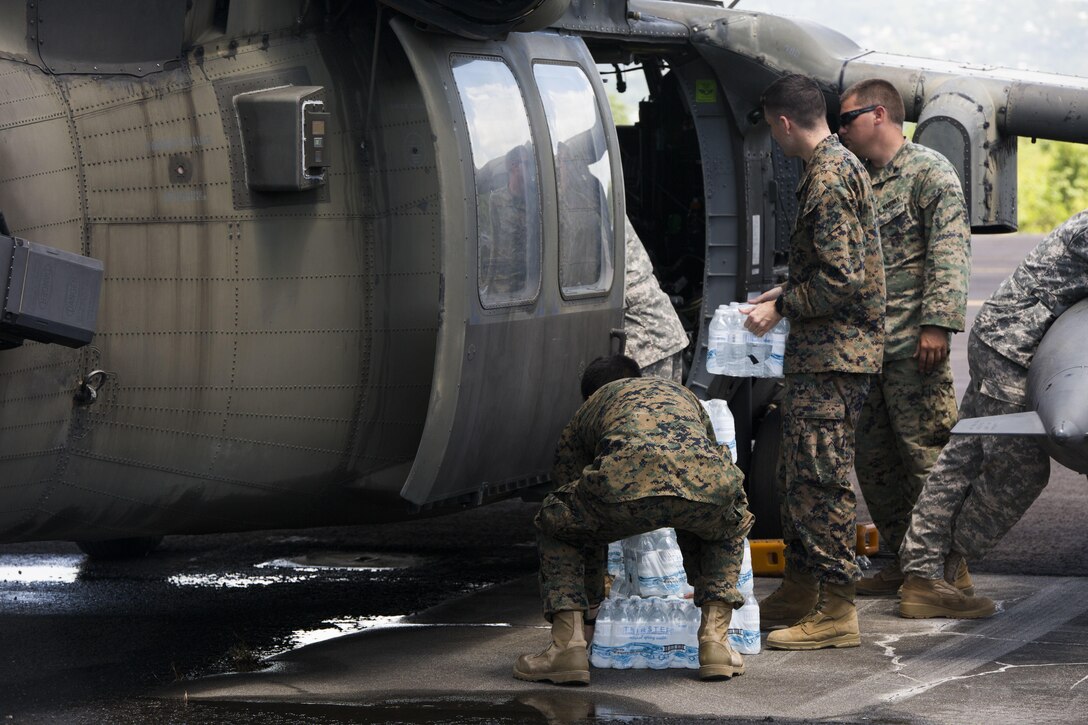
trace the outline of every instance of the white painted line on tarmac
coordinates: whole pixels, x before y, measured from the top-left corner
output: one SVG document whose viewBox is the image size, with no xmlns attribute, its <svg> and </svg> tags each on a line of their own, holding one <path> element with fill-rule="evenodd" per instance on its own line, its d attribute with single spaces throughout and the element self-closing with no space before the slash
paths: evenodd
<svg viewBox="0 0 1088 725">
<path fill-rule="evenodd" d="M 870 707 L 891 702 L 901 702 L 950 681 L 1005 672 L 1017 666 L 998 663 L 999 667 L 991 671 L 969 675 L 965 674 L 1028 644 L 1088 610 L 1088 579 L 1072 578 L 1057 581 L 988 620 L 979 620 L 980 625 L 967 631 L 938 631 L 925 636 L 954 635 L 914 657 L 897 654 L 893 645 L 903 636 L 886 637 L 876 643 L 890 658 L 893 670 L 876 673 L 845 688 L 838 688 L 819 698 L 799 704 L 788 716 L 818 719 L 863 712 Z M 1023 666 L 1086 666 L 1088 662 L 1055 662 Z M 903 679 L 916 684 L 902 689 Z M 949 626 L 962 620 L 947 620 Z"/>
</svg>

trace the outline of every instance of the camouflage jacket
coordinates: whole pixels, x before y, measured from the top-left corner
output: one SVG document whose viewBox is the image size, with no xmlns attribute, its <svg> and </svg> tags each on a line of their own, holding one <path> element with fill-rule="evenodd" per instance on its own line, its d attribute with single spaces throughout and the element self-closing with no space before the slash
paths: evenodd
<svg viewBox="0 0 1088 725">
<path fill-rule="evenodd" d="M 907 141 L 883 168 L 868 167 L 875 197 L 885 271 L 887 298 L 884 359 L 889 361 L 912 357 L 915 351 L 921 325 L 933 325 L 957 332 L 964 330 L 970 263 L 970 228 L 961 184 L 951 164 L 937 152 Z"/>
<path fill-rule="evenodd" d="M 1074 215 L 1046 236 L 1034 250 L 1027 255 L 1019 265 L 982 306 L 973 324 L 972 331 L 982 342 L 1004 357 L 1026 369 L 1030 365 L 1039 342 L 1056 318 L 1065 310 L 1088 296 L 1088 210 Z"/>
<path fill-rule="evenodd" d="M 782 295 L 782 308 L 791 325 L 785 357 L 785 373 L 834 371 L 860 373 L 879 373 L 883 357 L 885 310 L 885 279 L 873 196 L 868 175 L 857 157 L 843 147 L 835 135 L 821 141 L 802 175 L 798 189 L 798 214 L 790 241 L 789 278 Z"/>
<path fill-rule="evenodd" d="M 627 501 L 654 496 L 673 496 L 694 501 L 719 504 L 733 503 L 741 484 L 742 474 L 732 463 L 727 449 L 717 444 L 709 418 L 695 396 L 683 386 L 660 378 L 624 378 L 603 386 L 582 405 L 562 433 L 557 448 L 551 479 L 560 487 L 575 487 L 600 500 L 610 502 Z"/>
<path fill-rule="evenodd" d="M 629 220 L 625 220 L 625 254 L 626 260 L 624 325 L 627 336 L 625 354 L 632 357 L 642 368 L 668 357 L 685 348 L 688 343 L 687 335 L 668 297 L 661 289 L 653 273 L 651 262 Z"/>
</svg>

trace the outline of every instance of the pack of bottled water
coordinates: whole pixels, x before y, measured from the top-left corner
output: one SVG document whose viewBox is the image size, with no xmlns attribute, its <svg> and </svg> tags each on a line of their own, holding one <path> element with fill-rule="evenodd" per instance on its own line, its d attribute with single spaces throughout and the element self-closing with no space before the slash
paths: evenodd
<svg viewBox="0 0 1088 725">
<path fill-rule="evenodd" d="M 712 424 L 718 444 L 728 448 L 733 462 L 737 462 L 737 445 L 735 433 L 735 423 L 726 401 L 720 399 L 700 400 L 700 402 L 707 412 Z"/>
<path fill-rule="evenodd" d="M 613 590 L 617 595 L 651 597 L 683 596 L 693 590 L 688 584 L 683 564 L 682 554 L 676 541 L 675 531 L 669 527 L 621 540 L 620 545 L 623 555 L 623 576 L 615 579 Z"/>
<path fill-rule="evenodd" d="M 709 373 L 737 377 L 782 377 L 785 348 L 789 330 L 789 322 L 784 318 L 764 336 L 757 336 L 744 328 L 746 317 L 741 311 L 751 307 L 734 301 L 728 305 L 721 305 L 716 309 L 708 330 L 706 368 Z"/>
<path fill-rule="evenodd" d="M 672 528 L 657 531 L 624 540 L 621 545 L 625 570 L 634 565 L 636 574 L 617 578 L 610 595 L 601 605 L 597 615 L 593 639 L 590 648 L 590 660 L 593 667 L 622 669 L 639 668 L 698 668 L 698 633 L 702 613 L 686 595 L 690 595 Z M 744 606 L 733 611 L 728 633 L 731 646 L 741 654 L 755 654 L 760 651 L 759 610 L 754 595 L 750 548 L 745 539 L 745 552 L 737 587 L 745 597 Z M 650 551 L 647 540 L 676 547 L 684 588 L 667 596 L 640 594 L 642 578 L 637 572 L 639 554 Z M 644 591 L 661 591 L 655 577 Z"/>
</svg>

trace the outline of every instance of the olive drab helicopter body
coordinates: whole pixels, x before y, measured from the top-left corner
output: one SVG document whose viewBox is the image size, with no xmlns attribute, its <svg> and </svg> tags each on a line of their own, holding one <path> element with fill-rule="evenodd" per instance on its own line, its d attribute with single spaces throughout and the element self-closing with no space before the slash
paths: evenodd
<svg viewBox="0 0 1088 725">
<path fill-rule="evenodd" d="M 817 77 L 834 108 L 838 91 L 861 77 L 884 76 L 902 91 L 919 140 L 947 154 L 962 175 L 975 231 L 1015 228 L 1015 160 L 1017 135 L 1086 142 L 1084 79 L 988 69 L 864 52 L 843 36 L 816 25 L 704 3 L 537 0 L 490 2 L 219 0 L 123 0 L 104 4 L 4 0 L 0 34 L 0 233 L 0 264 L 6 273 L 0 335 L 0 541 L 145 542 L 163 535 L 385 521 L 486 503 L 546 485 L 556 435 L 579 404 L 577 379 L 587 362 L 623 347 L 623 215 L 633 220 L 693 333 L 687 384 L 702 397 L 730 397 L 754 504 L 767 488 L 777 440 L 773 382 L 715 378 L 703 369 L 706 328 L 715 307 L 781 281 L 798 167 L 775 147 L 756 112 L 761 89 L 786 71 Z M 615 127 L 600 73 L 644 72 L 650 89 L 635 124 Z"/>
</svg>

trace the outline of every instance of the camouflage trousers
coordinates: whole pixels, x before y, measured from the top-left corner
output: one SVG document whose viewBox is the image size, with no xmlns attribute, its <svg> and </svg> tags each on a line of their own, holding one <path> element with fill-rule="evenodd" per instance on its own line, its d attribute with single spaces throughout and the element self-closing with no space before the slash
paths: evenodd
<svg viewBox="0 0 1088 725">
<path fill-rule="evenodd" d="M 855 561 L 856 537 L 856 497 L 848 477 L 853 464 L 855 427 L 868 392 L 872 375 L 834 372 L 786 374 L 783 404 L 783 436 L 778 473 L 784 503 L 782 520 L 787 562 L 795 571 L 809 573 L 821 581 L 833 584 L 845 584 L 856 580 L 861 572 Z"/>
<path fill-rule="evenodd" d="M 643 377 L 658 377 L 670 380 L 683 385 L 683 349 L 674 354 L 645 366 L 640 369 L 640 372 Z"/>
<path fill-rule="evenodd" d="M 947 358 L 930 374 L 921 373 L 914 358 L 884 362 L 882 372 L 873 378 L 869 394 L 862 409 L 855 435 L 855 470 L 860 488 L 874 522 L 890 551 L 898 553 L 914 506 L 929 472 L 950 436 L 950 431 L 956 420 L 956 401 L 951 367 Z"/>
<path fill-rule="evenodd" d="M 717 600 L 740 607 L 744 599 L 736 587 L 743 556 L 743 540 L 754 523 L 743 492 L 738 485 L 736 502 L 728 505 L 695 502 L 673 496 L 656 496 L 621 502 L 607 502 L 582 493 L 575 487 L 561 489 L 547 495 L 534 522 L 537 529 L 540 561 L 540 584 L 545 616 L 550 620 L 554 612 L 586 609 L 604 599 L 604 578 L 607 572 L 607 547 L 610 542 L 665 527 L 675 528 L 687 576 L 695 591 L 695 604 Z"/>
<path fill-rule="evenodd" d="M 1022 516 L 1048 483 L 1050 470 L 1049 455 L 1032 439 L 1013 436 L 955 435 L 942 450 L 918 498 L 899 554 L 903 572 L 931 579 L 941 577 L 946 556 L 953 550 L 972 560 L 983 558 Z M 1001 390 L 1025 389 L 1027 370 L 1004 358 L 972 335 L 968 338 L 968 357 L 971 380 L 959 410 L 960 419 L 1024 412 L 1024 404 L 1001 399 L 1008 396 Z"/>
</svg>

